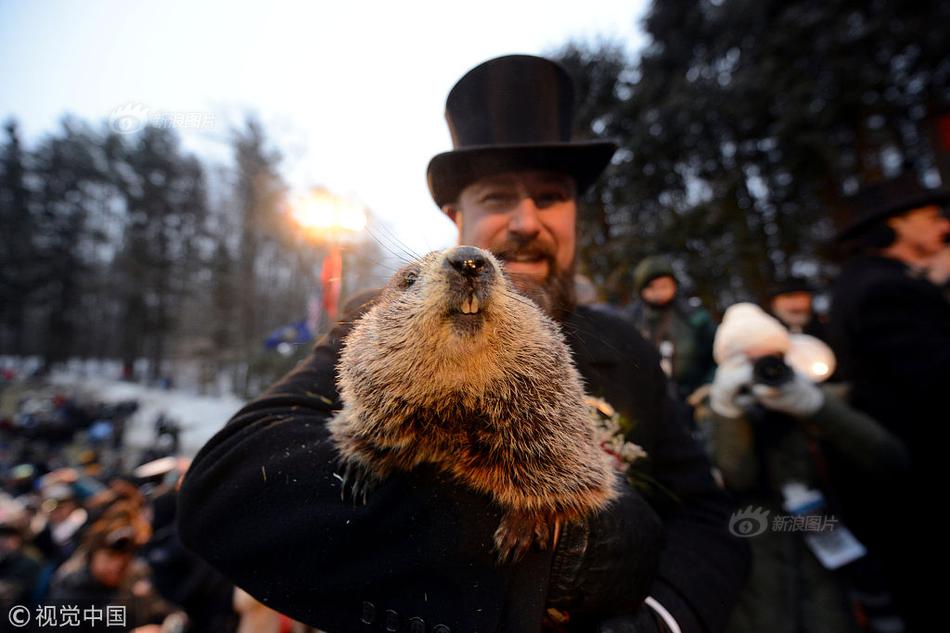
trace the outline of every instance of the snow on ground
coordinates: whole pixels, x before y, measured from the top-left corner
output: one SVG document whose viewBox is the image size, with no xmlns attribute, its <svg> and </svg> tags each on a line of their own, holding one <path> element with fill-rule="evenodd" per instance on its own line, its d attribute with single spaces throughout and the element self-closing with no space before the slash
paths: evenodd
<svg viewBox="0 0 950 633">
<path fill-rule="evenodd" d="M 55 384 L 76 389 L 91 398 L 110 403 L 127 400 L 138 400 L 139 408 L 127 424 L 124 443 L 135 449 L 143 449 L 153 444 L 155 439 L 155 421 L 160 413 L 179 423 L 182 429 L 181 438 L 181 454 L 192 457 L 214 433 L 218 431 L 245 402 L 232 394 L 217 396 L 202 396 L 182 390 L 167 390 L 101 377 L 77 375 L 73 373 L 55 373 L 50 380 Z"/>
</svg>

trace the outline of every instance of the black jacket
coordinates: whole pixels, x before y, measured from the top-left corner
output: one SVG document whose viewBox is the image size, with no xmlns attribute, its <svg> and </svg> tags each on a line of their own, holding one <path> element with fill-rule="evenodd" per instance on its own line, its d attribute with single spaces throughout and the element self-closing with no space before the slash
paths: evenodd
<svg viewBox="0 0 950 633">
<path fill-rule="evenodd" d="M 847 379 L 852 383 L 852 403 L 887 426 L 907 444 L 912 456 L 926 453 L 935 438 L 932 423 L 946 405 L 945 389 L 950 385 L 950 306 L 940 289 L 899 261 L 883 257 L 864 257 L 849 263 L 836 282 L 832 300 L 832 324 L 833 342 Z"/>
<path fill-rule="evenodd" d="M 849 477 L 846 469 L 836 472 L 849 526 L 883 561 L 899 599 L 903 601 L 905 616 L 915 624 L 927 621 L 928 608 L 937 617 L 943 600 L 940 596 L 926 596 L 932 585 L 921 576 L 917 567 L 924 560 L 941 560 L 946 554 L 945 537 L 922 516 L 931 512 L 937 484 L 945 478 L 943 468 L 948 437 L 946 390 L 950 385 L 950 305 L 937 287 L 899 261 L 882 257 L 862 257 L 851 262 L 837 279 L 832 299 L 832 339 L 844 373 L 853 385 L 851 403 L 877 420 L 906 444 L 911 462 L 910 472 L 885 472 L 880 478 Z"/>
<path fill-rule="evenodd" d="M 242 410 L 197 454 L 181 489 L 179 527 L 183 542 L 268 606 L 329 631 L 425 630 L 430 631 L 536 631 L 540 626 L 552 560 L 551 552 L 532 552 L 516 565 L 495 565 L 492 538 L 502 513 L 489 499 L 461 487 L 428 468 L 391 476 L 374 491 L 366 506 L 341 501 L 339 471 L 324 423 L 340 405 L 335 385 L 334 366 L 349 326 L 344 323 L 319 342 L 306 361 Z M 664 521 L 658 571 L 653 563 L 629 571 L 651 595 L 676 617 L 684 632 L 720 630 L 746 575 L 747 551 L 743 543 L 728 534 L 730 502 L 712 481 L 709 463 L 665 393 L 666 385 L 654 350 L 622 319 L 581 307 L 562 327 L 589 392 L 603 398 L 636 424 L 632 436 L 651 456 L 643 467 L 655 485 L 649 500 Z M 657 517 L 644 505 L 635 523 L 627 528 L 633 543 L 653 530 Z M 649 539 L 640 541 L 630 559 L 653 560 Z"/>
</svg>

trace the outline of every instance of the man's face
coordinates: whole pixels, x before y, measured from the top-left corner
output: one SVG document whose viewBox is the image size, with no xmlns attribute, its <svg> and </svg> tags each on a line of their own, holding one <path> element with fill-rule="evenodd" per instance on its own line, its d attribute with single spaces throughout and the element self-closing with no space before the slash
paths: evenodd
<svg viewBox="0 0 950 633">
<path fill-rule="evenodd" d="M 677 290 L 677 285 L 675 279 L 667 274 L 653 279 L 643 287 L 640 294 L 644 301 L 652 305 L 660 307 L 668 305 L 675 298 Z"/>
<path fill-rule="evenodd" d="M 100 548 L 93 552 L 90 559 L 90 572 L 99 582 L 108 587 L 117 587 L 124 577 L 134 556 L 130 553 L 115 551 L 108 548 Z"/>
<path fill-rule="evenodd" d="M 459 243 L 488 249 L 501 260 L 516 286 L 534 299 L 550 314 L 555 315 L 573 305 L 573 277 L 575 246 L 576 205 L 574 180 L 570 176 L 546 171 L 511 172 L 485 177 L 464 188 L 455 204 L 445 205 L 444 210 L 457 224 L 459 231 Z"/>
<path fill-rule="evenodd" d="M 789 327 L 804 327 L 812 317 L 812 294 L 806 291 L 797 291 L 777 295 L 772 299 L 771 306 L 773 314 Z"/>
<path fill-rule="evenodd" d="M 895 232 L 897 236 L 897 242 L 906 244 L 919 257 L 932 257 L 938 254 L 943 247 L 950 231 L 950 220 L 942 214 L 941 208 L 936 204 L 911 210 L 888 219 L 887 223 Z"/>
</svg>

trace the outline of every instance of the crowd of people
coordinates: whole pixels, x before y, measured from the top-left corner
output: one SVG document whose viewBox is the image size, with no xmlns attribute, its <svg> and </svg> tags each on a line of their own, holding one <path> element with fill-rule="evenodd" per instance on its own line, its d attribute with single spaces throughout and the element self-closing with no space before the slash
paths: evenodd
<svg viewBox="0 0 950 633">
<path fill-rule="evenodd" d="M 915 566 L 938 557 L 942 542 L 928 522 L 942 443 L 940 387 L 950 384 L 949 191 L 927 187 L 912 173 L 868 187 L 853 199 L 854 216 L 837 237 L 851 257 L 829 292 L 831 311 L 817 314 L 812 282 L 794 277 L 778 285 L 762 305 L 731 305 L 717 324 L 710 311 L 687 299 L 673 257 L 650 257 L 631 272 L 638 301 L 626 307 L 601 306 L 589 287 L 582 302 L 574 282 L 577 199 L 599 175 L 617 148 L 610 142 L 571 139 L 573 87 L 564 69 L 544 58 L 516 55 L 493 59 L 471 70 L 452 88 L 445 106 L 454 149 L 434 157 L 427 172 L 433 201 L 458 227 L 459 243 L 489 249 L 503 263 L 516 287 L 559 323 L 589 394 L 645 454 L 611 506 L 589 519 L 557 526 L 549 546 L 513 564 L 498 565 L 489 551 L 500 512 L 488 499 L 425 467 L 391 474 L 359 504 L 341 500 L 342 480 L 326 424 L 340 405 L 334 371 L 353 320 L 373 305 L 377 295 L 361 296 L 299 366 L 236 414 L 198 454 L 187 470 L 176 460 L 132 476 L 95 469 L 95 462 L 28 461 L 4 444 L 5 495 L 0 506 L 0 582 L 4 604 L 41 604 L 46 599 L 128 604 L 129 628 L 149 626 L 191 631 L 273 631 L 310 626 L 332 631 L 581 631 L 640 633 L 926 631 L 939 621 L 940 598 Z"/>
<path fill-rule="evenodd" d="M 162 414 L 155 422 L 155 443 L 146 451 L 130 451 L 121 432 L 139 405 L 134 401 L 103 403 L 63 392 L 31 376 L 18 379 L 14 371 L 7 371 L 0 386 L 4 409 L 0 425 L 0 606 L 3 621 L 28 632 L 54 629 L 133 631 L 144 632 L 235 631 L 243 615 L 258 610 L 258 603 L 236 600 L 234 586 L 180 544 L 174 524 L 177 481 L 188 462 L 177 454 L 177 425 Z"/>
<path fill-rule="evenodd" d="M 632 276 L 639 298 L 623 312 L 656 347 L 667 375 L 687 401 L 720 480 L 742 507 L 769 513 L 774 523 L 749 540 L 754 553 L 751 577 L 733 615 L 729 631 L 887 631 L 924 630 L 939 604 L 923 584 L 917 566 L 935 542 L 919 536 L 913 517 L 924 509 L 937 475 L 941 429 L 934 427 L 947 413 L 938 393 L 950 378 L 950 305 L 947 301 L 946 260 L 950 251 L 949 190 L 924 188 L 914 174 L 905 174 L 864 189 L 851 199 L 854 219 L 837 234 L 838 247 L 848 256 L 843 271 L 827 293 L 831 309 L 822 315 L 813 309 L 817 288 L 806 279 L 793 278 L 777 285 L 762 306 L 741 303 L 727 309 L 718 330 L 705 311 L 678 298 L 678 278 L 668 261 L 651 256 L 637 267 Z M 821 534 L 826 521 L 812 522 L 812 529 L 775 529 L 776 515 L 834 519 L 834 538 Z M 787 368 L 785 375 L 768 375 L 769 362 Z"/>
</svg>

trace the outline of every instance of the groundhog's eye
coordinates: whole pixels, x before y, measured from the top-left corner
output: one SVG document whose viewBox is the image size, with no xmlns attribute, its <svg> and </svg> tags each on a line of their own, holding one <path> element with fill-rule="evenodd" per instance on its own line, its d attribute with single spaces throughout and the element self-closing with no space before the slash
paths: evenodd
<svg viewBox="0 0 950 633">
<path fill-rule="evenodd" d="M 408 271 L 403 277 L 399 284 L 400 288 L 405 289 L 409 288 L 411 286 L 416 282 L 418 275 L 415 271 Z"/>
</svg>

